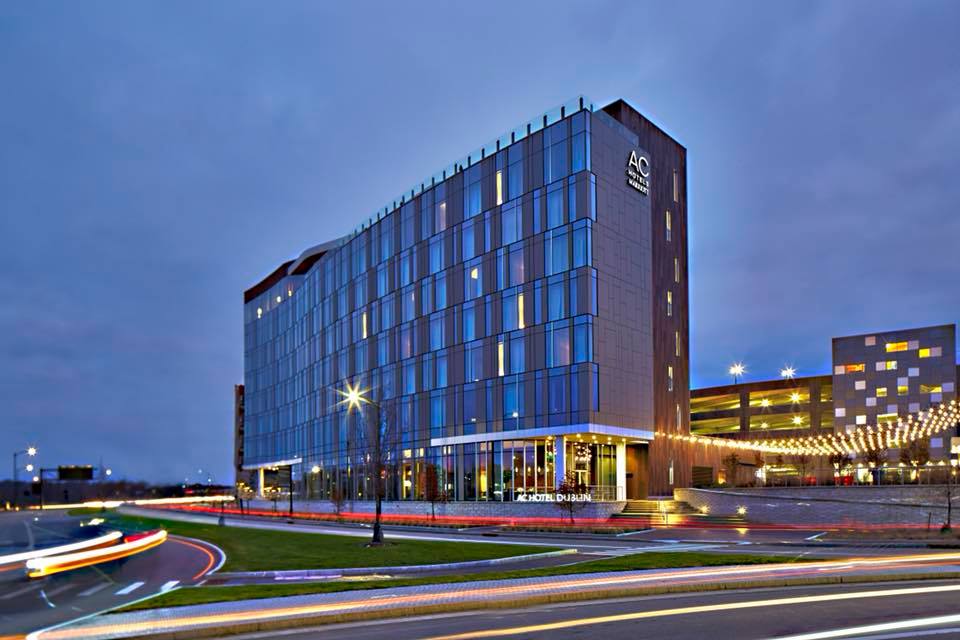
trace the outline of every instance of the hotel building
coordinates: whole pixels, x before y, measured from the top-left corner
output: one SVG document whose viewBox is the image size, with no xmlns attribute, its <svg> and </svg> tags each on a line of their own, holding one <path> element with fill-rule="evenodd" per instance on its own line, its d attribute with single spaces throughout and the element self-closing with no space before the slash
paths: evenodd
<svg viewBox="0 0 960 640">
<path fill-rule="evenodd" d="M 686 152 L 682 146 L 622 100 L 598 109 L 581 97 L 510 132 L 403 194 L 347 235 L 320 243 L 281 265 L 244 293 L 244 368 L 240 465 L 262 492 L 271 473 L 290 470 L 297 494 L 327 500 L 335 489 L 355 500 L 372 499 L 369 438 L 363 437 L 371 406 L 351 410 L 341 394 L 358 387 L 379 409 L 388 448 L 388 500 L 429 500 L 434 482 L 451 502 L 512 501 L 554 491 L 570 472 L 600 502 L 659 495 L 690 483 L 691 458 L 680 445 L 656 434 L 689 432 Z"/>
</svg>

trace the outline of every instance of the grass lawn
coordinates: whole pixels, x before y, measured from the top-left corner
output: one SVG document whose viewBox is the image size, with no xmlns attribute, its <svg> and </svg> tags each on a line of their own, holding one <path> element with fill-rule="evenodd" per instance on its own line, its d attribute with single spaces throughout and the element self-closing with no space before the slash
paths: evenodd
<svg viewBox="0 0 960 640">
<path fill-rule="evenodd" d="M 652 552 L 579 563 L 568 566 L 521 570 L 485 572 L 481 573 L 394 579 L 286 584 L 274 584 L 210 587 L 190 587 L 168 592 L 154 598 L 119 609 L 119 612 L 135 610 L 229 601 L 345 591 L 378 589 L 394 587 L 531 577 L 565 575 L 596 572 L 726 565 L 779 563 L 808 560 L 747 554 L 730 554 L 687 552 Z"/>
<path fill-rule="evenodd" d="M 170 533 L 208 541 L 222 549 L 228 557 L 222 571 L 254 571 L 300 569 L 326 569 L 430 564 L 482 560 L 552 551 L 558 548 L 507 544 L 468 543 L 416 540 L 398 540 L 391 542 L 388 533 L 386 545 L 379 547 L 367 547 L 369 536 L 359 537 L 220 526 L 129 516 L 112 513 L 105 515 L 109 523 L 125 531 L 164 528 Z"/>
</svg>

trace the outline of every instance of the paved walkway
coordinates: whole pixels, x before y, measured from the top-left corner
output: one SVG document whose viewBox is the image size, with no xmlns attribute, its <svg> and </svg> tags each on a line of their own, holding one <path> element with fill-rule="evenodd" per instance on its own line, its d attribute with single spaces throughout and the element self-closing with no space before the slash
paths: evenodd
<svg viewBox="0 0 960 640">
<path fill-rule="evenodd" d="M 909 575 L 931 575 L 956 576 L 960 568 L 960 552 L 933 555 L 895 556 L 854 560 L 834 560 L 810 563 L 597 573 L 509 580 L 497 580 L 288 597 L 150 610 L 94 617 L 54 630 L 32 634 L 30 638 L 48 640 L 75 638 L 101 639 L 146 636 L 159 633 L 179 633 L 185 638 L 192 634 L 242 632 L 265 624 L 290 622 L 293 618 L 304 624 L 368 616 L 388 611 L 394 616 L 447 608 L 466 608 L 482 606 L 512 606 L 533 598 L 587 597 L 646 588 L 675 588 L 691 584 L 710 585 L 823 577 L 836 579 L 858 576 Z"/>
</svg>

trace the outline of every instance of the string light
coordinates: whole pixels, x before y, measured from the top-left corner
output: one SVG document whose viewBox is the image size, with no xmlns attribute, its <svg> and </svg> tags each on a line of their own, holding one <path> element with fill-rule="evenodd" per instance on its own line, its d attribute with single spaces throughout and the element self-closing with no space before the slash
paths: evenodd
<svg viewBox="0 0 960 640">
<path fill-rule="evenodd" d="M 883 423 L 861 426 L 852 432 L 779 439 L 740 440 L 711 436 L 691 435 L 657 432 L 657 436 L 702 445 L 765 453 L 793 455 L 824 455 L 858 453 L 881 449 L 900 448 L 918 440 L 923 440 L 952 428 L 960 421 L 960 409 L 955 399 L 923 412 Z"/>
</svg>

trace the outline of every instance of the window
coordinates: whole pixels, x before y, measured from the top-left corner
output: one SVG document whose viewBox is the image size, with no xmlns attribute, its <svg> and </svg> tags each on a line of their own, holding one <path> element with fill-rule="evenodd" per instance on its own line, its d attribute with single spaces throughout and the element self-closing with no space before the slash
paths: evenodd
<svg viewBox="0 0 960 640">
<path fill-rule="evenodd" d="M 525 352 L 523 335 L 515 335 L 510 337 L 510 373 L 523 373 L 525 366 Z"/>
<path fill-rule="evenodd" d="M 463 340 L 465 341 L 477 339 L 476 326 L 476 310 L 475 305 L 471 303 L 472 304 L 464 305 L 462 314 L 463 318 L 463 328 Z"/>
<path fill-rule="evenodd" d="M 858 363 L 856 364 L 852 364 L 844 365 L 844 372 L 848 373 L 865 372 L 865 365 L 862 363 Z"/>
<path fill-rule="evenodd" d="M 673 201 L 678 204 L 679 201 L 679 177 L 678 173 L 675 169 L 673 172 Z"/>
<path fill-rule="evenodd" d="M 672 240 L 672 219 L 671 212 L 667 209 L 665 217 L 666 239 L 668 242 Z"/>
<path fill-rule="evenodd" d="M 918 356 L 921 358 L 929 358 L 930 356 L 930 348 L 921 348 L 920 350 L 919 348 Z"/>
<path fill-rule="evenodd" d="M 562 184 L 558 184 L 548 188 L 547 199 L 547 228 L 550 229 L 561 225 L 565 223 L 563 208 L 563 191 Z"/>
<path fill-rule="evenodd" d="M 443 244 L 444 239 L 441 235 L 432 239 L 431 240 L 429 246 L 429 265 L 431 274 L 435 274 L 441 270 L 444 266 L 443 254 L 444 242 Z"/>
<path fill-rule="evenodd" d="M 680 345 L 679 330 L 675 331 L 675 356 L 678 357 L 680 356 Z"/>
<path fill-rule="evenodd" d="M 591 228 L 585 224 L 582 224 L 574 228 L 573 235 L 573 266 L 576 268 L 592 264 Z"/>
<path fill-rule="evenodd" d="M 551 231 L 544 234 L 545 264 L 546 275 L 551 275 L 565 271 L 569 269 L 570 259 L 568 241 L 568 234 L 564 231 Z"/>
<path fill-rule="evenodd" d="M 920 411 L 920 405 L 917 401 L 913 403 L 909 403 L 908 406 L 908 412 L 911 413 L 915 413 Z"/>
<path fill-rule="evenodd" d="M 865 380 L 858 380 L 856 381 L 855 382 L 855 390 L 865 390 Z"/>
<path fill-rule="evenodd" d="M 680 278 L 679 259 L 676 257 L 674 257 L 674 279 L 675 283 L 680 283 Z"/>
<path fill-rule="evenodd" d="M 464 206 L 464 218 L 470 218 L 480 213 L 482 209 L 481 190 L 481 164 L 476 164 L 464 171 L 464 186 L 463 190 Z"/>
<path fill-rule="evenodd" d="M 911 377 L 918 377 L 919 375 L 919 368 L 917 367 L 912 367 L 908 368 L 908 376 Z"/>
<path fill-rule="evenodd" d="M 361 315 L 362 339 L 366 339 L 368 337 L 367 316 L 366 310 Z"/>
<path fill-rule="evenodd" d="M 482 274 L 479 261 L 471 265 L 465 266 L 464 289 L 464 295 L 467 300 L 479 297 L 482 293 Z"/>
<path fill-rule="evenodd" d="M 866 337 L 865 338 L 865 346 L 875 346 L 876 342 L 876 337 L 874 336 L 868 336 Z"/>
<path fill-rule="evenodd" d="M 941 393 L 943 390 L 941 385 L 934 385 L 920 384 L 920 393 Z"/>
<path fill-rule="evenodd" d="M 867 398 L 866 399 L 866 406 L 869 407 L 875 407 L 877 399 L 874 397 L 869 397 Z"/>
<path fill-rule="evenodd" d="M 448 381 L 447 370 L 447 356 L 446 351 L 442 353 L 438 353 L 436 359 L 436 383 L 437 387 L 442 387 L 446 386 Z"/>
<path fill-rule="evenodd" d="M 519 293 L 517 297 L 517 311 L 518 329 L 525 329 L 524 316 L 524 297 L 523 293 Z"/>
<path fill-rule="evenodd" d="M 856 424 L 859 425 L 866 425 L 866 415 L 856 415 Z"/>
<path fill-rule="evenodd" d="M 517 241 L 522 237 L 522 220 L 521 209 L 515 205 L 510 204 L 503 207 L 501 215 L 501 237 L 502 245 L 507 245 Z"/>
<path fill-rule="evenodd" d="M 509 198 L 512 199 L 519 197 L 523 192 L 523 145 L 519 144 L 513 144 L 508 149 L 508 180 Z"/>
<path fill-rule="evenodd" d="M 835 417 L 845 417 L 846 415 L 845 408 L 839 407 L 835 409 Z"/>
<path fill-rule="evenodd" d="M 876 371 L 893 370 L 897 369 L 897 360 L 890 360 L 888 361 L 880 361 L 876 363 Z"/>
<path fill-rule="evenodd" d="M 887 397 L 888 393 L 886 387 L 878 387 L 876 390 L 876 397 Z"/>
<path fill-rule="evenodd" d="M 560 323 L 549 324 L 546 333 L 547 363 L 547 367 L 565 366 L 570 364 L 570 331 L 568 326 L 564 326 Z"/>
<path fill-rule="evenodd" d="M 482 345 L 479 341 L 464 347 L 464 375 L 466 381 L 476 381 L 483 377 L 482 373 Z"/>
<path fill-rule="evenodd" d="M 898 396 L 903 396 L 908 394 L 908 385 L 898 385 L 897 390 Z"/>
<path fill-rule="evenodd" d="M 667 383 L 668 391 L 673 391 L 674 387 L 673 366 L 668 365 L 667 370 Z"/>
<path fill-rule="evenodd" d="M 502 297 L 502 329 L 505 331 L 511 331 L 523 327 L 520 304 L 521 305 L 522 294 L 516 294 L 512 292 L 505 292 Z"/>
<path fill-rule="evenodd" d="M 672 316 L 673 312 L 673 297 L 671 291 L 667 291 L 666 308 L 666 316 Z"/>
<path fill-rule="evenodd" d="M 435 206 L 435 220 L 436 232 L 441 232 L 447 228 L 446 203 L 445 201 L 438 201 Z"/>
<path fill-rule="evenodd" d="M 496 205 L 502 205 L 503 201 L 503 179 L 502 170 L 497 170 L 495 178 L 496 182 Z"/>
<path fill-rule="evenodd" d="M 549 410 L 551 414 L 565 413 L 567 410 L 567 375 L 562 372 L 558 373 L 551 373 L 548 380 Z"/>
<path fill-rule="evenodd" d="M 887 352 L 895 352 L 904 351 L 908 350 L 908 342 L 897 342 L 895 343 L 886 343 L 885 347 Z"/>
<path fill-rule="evenodd" d="M 446 273 L 441 273 L 436 276 L 435 285 L 435 309 L 442 309 L 446 307 Z"/>
<path fill-rule="evenodd" d="M 548 320 L 558 320 L 564 318 L 564 301 L 566 290 L 564 279 L 560 277 L 548 285 Z"/>
<path fill-rule="evenodd" d="M 503 339 L 499 339 L 497 345 L 498 372 L 498 376 L 502 377 L 505 375 L 504 356 L 504 344 Z"/>
<path fill-rule="evenodd" d="M 519 245 L 511 249 L 508 256 L 509 280 L 508 282 L 509 286 L 515 286 L 524 282 L 525 276 L 523 247 Z"/>
</svg>

